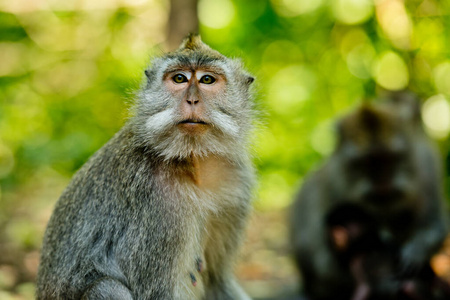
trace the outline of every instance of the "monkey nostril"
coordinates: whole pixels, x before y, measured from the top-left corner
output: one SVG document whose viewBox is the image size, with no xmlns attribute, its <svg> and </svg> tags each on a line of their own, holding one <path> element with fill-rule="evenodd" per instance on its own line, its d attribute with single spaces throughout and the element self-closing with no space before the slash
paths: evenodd
<svg viewBox="0 0 450 300">
<path fill-rule="evenodd" d="M 189 104 L 193 105 L 191 104 L 196 104 L 200 101 L 199 100 L 195 100 L 188 99 L 186 100 Z"/>
</svg>

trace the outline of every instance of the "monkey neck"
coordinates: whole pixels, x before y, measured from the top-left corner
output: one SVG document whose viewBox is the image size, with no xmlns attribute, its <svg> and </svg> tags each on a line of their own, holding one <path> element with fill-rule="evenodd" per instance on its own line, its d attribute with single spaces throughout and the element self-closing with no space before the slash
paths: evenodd
<svg viewBox="0 0 450 300">
<path fill-rule="evenodd" d="M 213 190 L 217 188 L 224 182 L 231 178 L 230 176 L 233 169 L 232 164 L 225 158 L 213 155 L 202 157 L 197 156 L 192 154 L 188 160 L 188 169 L 186 174 L 192 183 L 199 187 L 203 189 Z"/>
</svg>

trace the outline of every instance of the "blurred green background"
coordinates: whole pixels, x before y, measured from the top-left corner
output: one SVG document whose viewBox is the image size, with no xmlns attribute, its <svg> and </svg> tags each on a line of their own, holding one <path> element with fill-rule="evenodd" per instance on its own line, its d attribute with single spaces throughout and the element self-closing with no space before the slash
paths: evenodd
<svg viewBox="0 0 450 300">
<path fill-rule="evenodd" d="M 334 145 L 333 120 L 362 101 L 376 97 L 380 89 L 397 90 L 408 88 L 420 95 L 424 103 L 422 113 L 426 129 L 439 145 L 447 174 L 450 170 L 450 1 L 426 0 L 241 0 L 184 0 L 64 0 L 0 0 L 0 299 L 33 299 L 34 283 L 39 256 L 39 249 L 46 223 L 59 196 L 75 171 L 122 126 L 128 115 L 128 110 L 143 77 L 143 70 L 153 56 L 174 48 L 188 31 L 198 29 L 204 41 L 226 55 L 241 57 L 250 71 L 257 76 L 256 100 L 263 113 L 261 126 L 254 138 L 255 162 L 259 171 L 260 183 L 255 198 L 255 214 L 252 220 L 238 273 L 246 289 L 254 296 L 268 296 L 284 289 L 295 288 L 297 277 L 288 255 L 286 241 L 285 211 L 306 173 L 330 154 Z M 445 178 L 447 196 L 450 190 L 450 178 Z"/>
</svg>

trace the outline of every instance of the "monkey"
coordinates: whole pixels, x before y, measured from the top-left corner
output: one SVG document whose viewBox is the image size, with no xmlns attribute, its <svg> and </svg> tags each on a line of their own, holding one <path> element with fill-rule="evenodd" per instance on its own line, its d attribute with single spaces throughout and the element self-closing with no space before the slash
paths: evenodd
<svg viewBox="0 0 450 300">
<path fill-rule="evenodd" d="M 199 35 L 191 34 L 182 43 L 178 49 L 155 58 L 145 72 L 145 82 L 137 94 L 134 113 L 120 130 L 78 170 L 58 200 L 44 235 L 37 281 L 37 299 L 134 299 L 138 300 L 151 299 L 250 299 L 238 283 L 233 270 L 251 208 L 252 189 L 256 181 L 249 140 L 256 118 L 251 84 L 255 79 L 244 69 L 240 60 L 226 57 L 203 42 Z"/>
<path fill-rule="evenodd" d="M 441 179 L 441 165 L 437 151 L 427 136 L 422 126 L 419 101 L 415 95 L 406 91 L 386 95 L 376 103 L 365 103 L 337 121 L 337 140 L 335 149 L 325 163 L 307 176 L 293 203 L 290 219 L 290 233 L 293 256 L 303 278 L 303 292 L 312 299 L 351 299 L 355 286 L 352 274 L 348 267 L 340 265 L 330 246 L 326 221 L 326 215 L 337 206 L 347 202 L 359 205 L 377 220 L 379 233 L 397 243 L 399 248 L 399 265 L 397 271 L 403 275 L 415 274 L 426 265 L 431 257 L 439 248 L 447 233 L 447 226 L 445 216 L 445 204 Z"/>
</svg>

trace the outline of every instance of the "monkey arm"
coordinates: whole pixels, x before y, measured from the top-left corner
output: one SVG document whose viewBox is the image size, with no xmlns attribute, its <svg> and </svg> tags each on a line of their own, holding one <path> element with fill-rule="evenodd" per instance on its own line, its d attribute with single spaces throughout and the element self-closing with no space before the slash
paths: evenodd
<svg viewBox="0 0 450 300">
<path fill-rule="evenodd" d="M 421 160 L 417 159 L 419 163 L 420 174 L 422 206 L 418 215 L 414 232 L 411 237 L 404 245 L 401 251 L 401 256 L 403 267 L 407 271 L 414 271 L 423 266 L 439 248 L 446 237 L 447 229 L 445 201 L 439 183 L 441 179 L 441 172 L 440 164 L 436 150 L 429 145 L 429 142 L 421 142 L 419 147 L 417 153 L 423 156 Z"/>
<path fill-rule="evenodd" d="M 437 203 L 434 203 L 427 213 L 421 216 L 421 219 L 416 226 L 416 229 L 409 240 L 407 240 L 401 250 L 401 261 L 403 272 L 406 273 L 417 272 L 428 263 L 433 254 L 437 252 L 441 246 L 447 234 L 447 228 L 444 213 L 446 210 Z"/>
<path fill-rule="evenodd" d="M 431 222 L 418 230 L 411 239 L 407 241 L 401 251 L 402 272 L 407 273 L 416 272 L 426 264 L 434 253 L 439 249 L 446 235 L 446 227 L 444 222 L 437 221 Z"/>
<path fill-rule="evenodd" d="M 130 290 L 117 280 L 108 277 L 104 277 L 94 282 L 88 290 L 84 294 L 81 299 L 84 300 L 132 300 L 133 298 L 131 294 Z"/>
</svg>

